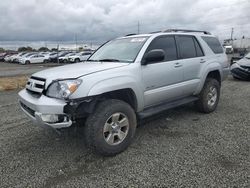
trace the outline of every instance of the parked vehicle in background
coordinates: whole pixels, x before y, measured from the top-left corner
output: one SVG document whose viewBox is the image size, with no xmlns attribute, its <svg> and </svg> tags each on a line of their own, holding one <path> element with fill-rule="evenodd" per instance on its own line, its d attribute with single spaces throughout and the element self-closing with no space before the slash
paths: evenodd
<svg viewBox="0 0 250 188">
<path fill-rule="evenodd" d="M 110 156 L 115 155 L 125 150 L 130 144 L 134 138 L 137 125 L 137 118 L 144 118 L 168 109 L 188 103 L 194 102 L 198 110 L 204 113 L 211 113 L 216 109 L 220 96 L 221 83 L 227 76 L 229 72 L 229 66 L 227 57 L 219 41 L 216 37 L 205 31 L 180 30 L 172 29 L 161 32 L 121 37 L 108 42 L 101 47 L 84 63 L 73 64 L 49 69 L 33 74 L 28 81 L 25 89 L 19 92 L 19 101 L 22 109 L 37 125 L 47 126 L 58 129 L 81 125 L 85 126 L 84 136 L 87 146 L 97 153 Z"/>
<path fill-rule="evenodd" d="M 76 55 L 76 53 L 75 52 L 71 52 L 69 53 L 68 53 L 65 55 L 58 58 L 59 59 L 59 63 L 68 63 L 69 61 L 69 57 L 72 56 Z"/>
<path fill-rule="evenodd" d="M 68 59 L 69 59 L 69 62 L 74 63 L 75 63 L 87 60 L 90 56 L 92 53 L 93 52 L 88 51 L 90 52 L 80 52 L 74 55 L 70 55 Z"/>
<path fill-rule="evenodd" d="M 49 57 L 49 61 L 52 62 L 57 63 L 58 62 L 58 58 L 62 57 L 70 53 L 71 52 L 66 51 L 62 51 L 57 53 L 56 51 L 56 54 L 52 55 Z"/>
<path fill-rule="evenodd" d="M 237 62 L 245 56 L 239 56 L 241 55 L 237 56 L 233 56 L 230 61 L 231 65 Z"/>
<path fill-rule="evenodd" d="M 26 57 L 21 58 L 19 61 L 20 64 L 26 64 L 41 63 L 45 63 L 49 62 L 48 57 L 47 57 L 44 55 L 36 54 L 31 55 Z"/>
<path fill-rule="evenodd" d="M 233 54 L 233 47 L 231 46 L 224 46 L 225 50 L 225 53 L 228 54 Z"/>
<path fill-rule="evenodd" d="M 13 63 L 17 63 L 17 60 L 18 58 L 23 56 L 29 52 L 20 52 L 20 53 L 13 55 L 10 57 L 9 62 Z"/>
<path fill-rule="evenodd" d="M 9 60 L 9 57 L 13 55 L 17 54 L 17 52 L 11 51 L 8 52 L 0 53 L 0 61 L 4 61 Z"/>
<path fill-rule="evenodd" d="M 231 72 L 234 78 L 244 80 L 250 80 L 250 53 L 249 53 L 246 55 L 241 59 L 235 63 L 231 65 Z"/>
<path fill-rule="evenodd" d="M 28 53 L 27 53 L 19 57 L 17 57 L 15 61 L 18 63 L 21 63 L 22 59 L 24 59 L 28 58 L 33 55 L 38 54 L 37 52 L 30 52 Z"/>
</svg>

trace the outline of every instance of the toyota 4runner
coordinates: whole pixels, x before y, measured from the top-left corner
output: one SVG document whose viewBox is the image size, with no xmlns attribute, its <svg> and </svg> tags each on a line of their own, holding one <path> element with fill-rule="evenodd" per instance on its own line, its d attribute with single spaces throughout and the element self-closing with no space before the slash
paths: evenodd
<svg viewBox="0 0 250 188">
<path fill-rule="evenodd" d="M 226 78 L 229 72 L 229 66 L 227 58 L 220 43 L 216 37 L 205 31 L 183 30 L 170 29 L 165 31 L 136 35 L 129 35 L 109 41 L 100 47 L 86 62 L 52 68 L 33 74 L 28 81 L 25 89 L 19 92 L 19 100 L 22 110 L 37 124 L 41 126 L 47 126 L 57 129 L 71 127 L 83 122 L 86 144 L 96 152 L 103 155 L 115 155 L 125 150 L 131 142 L 135 134 L 138 119 L 150 116 L 159 112 L 188 103 L 194 102 L 200 112 L 211 113 L 216 109 L 220 95 L 221 82 Z"/>
</svg>

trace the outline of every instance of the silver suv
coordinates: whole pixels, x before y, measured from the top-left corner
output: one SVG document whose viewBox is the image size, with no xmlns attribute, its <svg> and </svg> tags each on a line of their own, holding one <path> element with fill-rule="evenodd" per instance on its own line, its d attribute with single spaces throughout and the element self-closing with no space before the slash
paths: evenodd
<svg viewBox="0 0 250 188">
<path fill-rule="evenodd" d="M 216 37 L 205 31 L 181 30 L 173 29 L 149 34 L 131 35 L 111 40 L 103 45 L 85 62 L 53 68 L 33 74 L 28 81 L 25 89 L 19 92 L 19 100 L 22 110 L 37 124 L 58 129 L 74 126 L 84 125 L 84 137 L 88 146 L 98 153 L 104 155 L 115 155 L 125 150 L 131 142 L 135 134 L 138 119 L 147 117 L 168 109 L 176 107 L 187 103 L 194 102 L 200 112 L 209 113 L 215 110 L 219 100 L 221 83 L 227 76 L 229 72 L 229 66 L 227 58 L 220 43 Z"/>
</svg>

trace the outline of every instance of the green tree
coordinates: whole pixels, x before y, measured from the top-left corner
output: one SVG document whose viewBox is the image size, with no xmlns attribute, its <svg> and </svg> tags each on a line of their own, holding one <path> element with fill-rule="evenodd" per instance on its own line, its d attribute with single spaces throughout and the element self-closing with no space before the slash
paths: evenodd
<svg viewBox="0 0 250 188">
<path fill-rule="evenodd" d="M 28 46 L 26 47 L 20 47 L 18 48 L 18 52 L 29 51 L 34 51 L 34 49 Z"/>
<path fill-rule="evenodd" d="M 50 50 L 46 47 L 42 47 L 37 50 L 39 51 L 48 51 Z"/>
<path fill-rule="evenodd" d="M 0 47 L 0 52 L 4 52 L 6 50 L 4 48 Z"/>
<path fill-rule="evenodd" d="M 59 49 L 55 48 L 52 48 L 51 51 L 57 51 Z"/>
</svg>

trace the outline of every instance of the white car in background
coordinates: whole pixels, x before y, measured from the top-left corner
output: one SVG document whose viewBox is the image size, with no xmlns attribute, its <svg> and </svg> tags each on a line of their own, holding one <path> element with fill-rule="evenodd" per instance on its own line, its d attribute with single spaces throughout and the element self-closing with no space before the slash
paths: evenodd
<svg viewBox="0 0 250 188">
<path fill-rule="evenodd" d="M 78 53 L 74 55 L 69 56 L 69 62 L 74 63 L 75 63 L 87 60 L 90 56 L 92 53 L 93 52 L 81 52 L 79 53 Z"/>
<path fill-rule="evenodd" d="M 37 54 L 33 54 L 33 55 L 26 57 L 21 58 L 19 62 L 21 64 L 26 64 L 41 63 L 45 63 L 49 62 L 48 59 L 48 57 L 44 55 Z"/>
<path fill-rule="evenodd" d="M 59 59 L 59 63 L 68 63 L 70 55 L 71 56 L 76 55 L 76 53 L 72 52 L 73 53 L 69 53 L 65 55 L 58 58 Z"/>
<path fill-rule="evenodd" d="M 16 54 L 12 55 L 8 55 L 4 57 L 4 61 L 6 62 L 10 62 L 13 55 L 14 57 Z"/>
<path fill-rule="evenodd" d="M 37 52 L 28 52 L 30 53 L 23 54 L 23 55 L 16 58 L 15 61 L 15 62 L 20 63 L 21 59 L 27 58 L 33 55 L 37 54 Z"/>
<path fill-rule="evenodd" d="M 9 62 L 15 63 L 13 62 L 17 62 L 17 59 L 23 56 L 29 52 L 20 52 L 20 53 L 10 56 L 9 60 L 8 58 Z"/>
</svg>

